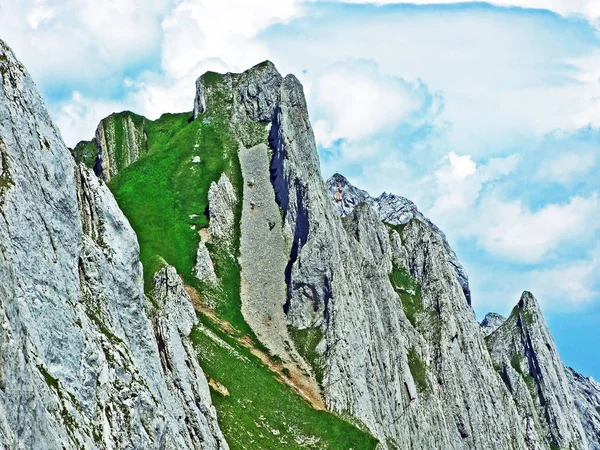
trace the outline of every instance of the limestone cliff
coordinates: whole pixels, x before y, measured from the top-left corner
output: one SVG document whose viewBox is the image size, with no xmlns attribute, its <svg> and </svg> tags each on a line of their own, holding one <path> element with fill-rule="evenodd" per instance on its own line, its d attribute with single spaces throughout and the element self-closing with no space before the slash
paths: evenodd
<svg viewBox="0 0 600 450">
<path fill-rule="evenodd" d="M 406 198 L 386 193 L 376 198 L 353 186 L 338 173 L 324 184 L 320 174 L 318 156 L 301 84 L 293 75 L 281 77 L 268 61 L 242 74 L 206 74 L 198 80 L 194 113 L 197 121 L 213 108 L 220 108 L 238 130 L 249 130 L 252 123 L 269 128 L 268 144 L 272 155 L 270 165 L 271 192 L 264 184 L 265 169 L 244 170 L 244 196 L 250 196 L 259 182 L 260 199 L 244 198 L 249 216 L 265 223 L 265 232 L 256 233 L 257 223 L 242 219 L 241 235 L 251 236 L 252 245 L 242 249 L 242 261 L 252 261 L 269 273 L 246 277 L 244 290 L 269 293 L 263 297 L 247 298 L 245 317 L 263 343 L 274 350 L 292 346 L 290 357 L 296 357 L 293 346 L 311 368 L 327 409 L 356 418 L 378 438 L 382 448 L 447 449 L 479 448 L 529 449 L 552 448 L 555 442 L 544 437 L 540 428 L 529 420 L 532 410 L 524 410 L 515 399 L 489 353 L 484 337 L 502 324 L 501 317 L 489 318 L 484 329 L 478 324 L 472 311 L 468 277 L 442 232 Z M 590 447 L 577 420 L 571 423 L 573 439 L 556 442 Z M 556 421 L 576 415 L 573 402 L 558 402 Z M 273 195 L 282 213 L 279 221 L 269 213 Z M 255 147 L 252 168 L 259 168 L 264 147 Z M 283 233 L 284 248 L 266 228 Z M 283 250 L 286 264 L 283 274 L 277 276 Z M 247 159 L 249 146 L 241 145 L 241 160 Z M 275 313 L 277 306 L 283 308 L 285 316 Z M 277 289 L 283 275 L 284 292 Z M 242 143 L 250 134 L 240 133 Z M 594 413 L 585 405 L 583 411 Z M 281 331 L 286 324 L 289 332 Z"/>
<path fill-rule="evenodd" d="M 98 151 L 97 158 L 94 168 L 95 172 L 107 183 L 121 170 L 133 163 L 149 150 L 145 128 L 146 118 L 126 111 L 118 114 L 113 114 L 102 120 L 97 128 L 95 137 L 93 141 L 96 145 Z"/>
<path fill-rule="evenodd" d="M 288 244 L 283 275 L 286 288 L 278 302 L 287 314 L 282 318 L 272 315 L 269 328 L 281 330 L 283 319 L 292 332 L 323 336 L 312 345 L 319 358 L 307 358 L 320 385 L 325 404 L 333 411 L 355 417 L 367 426 L 380 440 L 381 446 L 391 448 L 489 448 L 493 446 L 516 448 L 525 446 L 517 409 L 493 366 L 467 297 L 468 289 L 467 279 L 440 231 L 413 208 L 408 222 L 401 214 L 387 219 L 391 226 L 386 226 L 373 208 L 355 208 L 342 220 L 320 175 L 318 156 L 301 85 L 294 76 L 281 77 L 270 63 L 264 63 L 240 75 L 228 74 L 218 78 L 211 74 L 198 79 L 194 114 L 199 118 L 217 104 L 217 98 L 227 99 L 227 112 L 232 122 L 270 124 L 269 146 L 272 152 L 270 179 L 282 216 L 275 227 L 280 227 Z M 247 317 L 266 346 L 277 349 L 276 336 L 284 333 L 265 333 L 263 319 Z M 254 235 L 254 246 L 277 249 L 269 243 L 269 233 Z M 415 302 L 414 308 L 407 314 L 400 297 L 406 294 Z M 241 235 L 253 232 L 242 224 Z M 261 278 L 249 278 L 246 283 L 261 282 Z M 394 204 L 394 199 L 387 199 L 386 205 Z"/>
<path fill-rule="evenodd" d="M 216 421 L 206 383 L 186 341 L 187 326 L 181 324 L 182 308 L 191 321 L 190 309 L 181 299 L 175 305 L 167 290 L 158 290 L 153 319 L 147 315 L 136 237 L 105 184 L 84 166 L 77 166 L 52 122 L 32 80 L 7 46 L 0 41 L 0 302 L 0 448 L 227 448 Z M 193 367 L 184 367 L 187 360 Z"/>
<path fill-rule="evenodd" d="M 598 448 L 597 422 L 600 416 L 593 406 L 598 402 L 596 385 L 573 372 L 567 371 L 561 361 L 536 299 L 528 292 L 524 292 L 519 302 L 505 322 L 487 337 L 486 341 L 496 368 L 500 373 L 520 412 L 530 448 L 545 448 L 552 447 L 564 449 Z M 582 422 L 587 423 L 585 429 Z"/>
<path fill-rule="evenodd" d="M 563 366 L 535 298 L 526 292 L 508 319 L 490 313 L 480 325 L 474 317 L 467 274 L 442 232 L 405 197 L 385 193 L 375 198 L 337 174 L 324 183 L 302 86 L 293 75 L 282 77 L 269 61 L 240 74 L 208 73 L 197 79 L 193 121 L 179 114 L 178 127 L 195 138 L 183 141 L 190 152 L 174 167 L 194 181 L 197 173 L 205 177 L 203 187 L 186 183 L 186 194 L 203 198 L 181 216 L 190 221 L 151 230 L 160 238 L 177 226 L 196 239 L 184 240 L 185 274 L 160 260 L 145 297 L 137 238 L 106 184 L 126 168 L 159 161 L 165 155 L 150 145 L 149 121 L 132 113 L 115 114 L 102 121 L 94 140 L 77 146 L 72 153 L 96 171 L 76 164 L 51 121 L 31 79 L 6 46 L 0 45 L 0 448 L 228 448 L 218 423 L 209 388 L 190 338 L 195 330 L 248 366 L 256 369 L 249 356 L 258 355 L 270 368 L 265 380 L 273 382 L 273 373 L 316 409 L 326 409 L 350 420 L 377 437 L 380 449 L 600 449 L 600 385 Z M 252 432 L 276 435 L 280 430 L 263 428 L 263 418 L 251 418 L 249 435 L 232 436 L 238 448 L 254 445 Z M 338 448 L 333 443 L 295 433 L 297 448 Z M 221 400 L 239 394 L 211 378 L 211 385 Z M 199 325 L 190 294 L 206 314 L 207 326 Z M 205 134 L 223 147 L 203 147 L 196 138 Z M 374 448 L 373 437 L 351 426 L 365 441 L 360 448 Z M 224 307 L 237 324 L 218 318 L 218 307 Z M 216 292 L 229 304 L 201 302 Z M 202 364 L 217 363 L 218 354 L 209 351 Z M 246 408 L 248 403 L 226 410 L 229 415 Z M 230 333 L 225 341 L 215 333 Z"/>
</svg>

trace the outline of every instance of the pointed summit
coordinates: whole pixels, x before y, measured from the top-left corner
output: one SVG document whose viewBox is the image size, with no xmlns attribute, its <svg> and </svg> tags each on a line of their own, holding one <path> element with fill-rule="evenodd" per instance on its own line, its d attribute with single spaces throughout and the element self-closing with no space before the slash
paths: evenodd
<svg viewBox="0 0 600 450">
<path fill-rule="evenodd" d="M 214 72 L 207 72 L 196 80 L 196 93 L 194 103 L 194 119 L 210 110 L 219 114 L 224 113 L 226 118 L 229 114 L 234 121 L 268 122 L 272 120 L 276 106 L 280 104 L 283 78 L 273 63 L 268 60 L 254 66 L 242 73 L 231 73 L 221 74 Z"/>
<path fill-rule="evenodd" d="M 485 335 L 487 336 L 492 333 L 506 321 L 506 317 L 496 313 L 490 312 L 485 317 L 481 323 L 481 326 L 483 330 Z"/>
<path fill-rule="evenodd" d="M 485 339 L 495 366 L 512 395 L 524 421 L 524 428 L 529 431 L 527 437 L 530 448 L 537 448 L 538 445 L 563 448 L 589 448 L 588 439 L 578 415 L 570 383 L 564 366 L 560 359 L 555 343 L 549 331 L 537 300 L 530 292 L 525 291 L 511 313 L 508 319 Z"/>
</svg>

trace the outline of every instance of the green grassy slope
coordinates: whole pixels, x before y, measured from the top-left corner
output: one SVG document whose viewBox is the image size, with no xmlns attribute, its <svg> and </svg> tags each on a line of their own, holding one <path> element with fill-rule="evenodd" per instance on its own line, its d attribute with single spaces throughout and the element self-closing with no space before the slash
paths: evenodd
<svg viewBox="0 0 600 450">
<path fill-rule="evenodd" d="M 228 396 L 213 391 L 213 402 L 217 410 L 221 428 L 232 449 L 374 449 L 377 441 L 372 437 L 357 428 L 327 412 L 313 409 L 285 385 L 276 380 L 274 373 L 268 370 L 260 360 L 250 353 L 248 349 L 229 337 L 219 328 L 204 318 L 203 324 L 192 332 L 192 338 L 199 352 L 201 365 L 207 376 L 218 381 L 228 389 L 230 395 Z"/>
<path fill-rule="evenodd" d="M 237 226 L 232 249 L 209 247 L 220 283 L 218 287 L 203 285 L 191 275 L 199 239 L 198 230 L 207 225 L 208 187 L 225 171 L 241 199 L 242 181 L 237 154 L 237 142 L 233 139 L 228 123 L 221 117 L 214 115 L 190 122 L 191 113 L 164 114 L 156 121 L 145 120 L 144 125 L 148 138 L 148 154 L 119 172 L 108 185 L 138 236 L 144 273 L 146 292 L 150 295 L 153 275 L 165 261 L 175 267 L 188 285 L 193 287 L 213 305 L 218 322 L 225 321 L 231 326 L 222 326 L 200 313 L 202 324 L 193 331 L 192 337 L 198 350 L 200 363 L 207 375 L 227 387 L 232 395 L 226 397 L 215 391 L 211 391 L 221 426 L 232 449 L 259 448 L 272 449 L 287 448 L 367 449 L 376 447 L 376 439 L 333 414 L 315 410 L 288 387 L 277 380 L 277 375 L 239 343 L 242 338 L 252 341 L 255 347 L 260 347 L 241 314 L 240 291 L 240 270 L 238 265 L 240 201 L 236 212 Z M 241 124 L 245 139 L 266 139 L 264 128 L 254 124 Z"/>
</svg>

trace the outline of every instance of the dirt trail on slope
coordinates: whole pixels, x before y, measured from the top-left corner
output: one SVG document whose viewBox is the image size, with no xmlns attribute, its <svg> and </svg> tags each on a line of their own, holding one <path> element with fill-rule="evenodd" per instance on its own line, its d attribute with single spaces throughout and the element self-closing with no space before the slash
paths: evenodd
<svg viewBox="0 0 600 450">
<path fill-rule="evenodd" d="M 325 405 L 320 392 L 315 388 L 315 384 L 310 375 L 302 372 L 299 368 L 297 364 L 288 364 L 278 363 L 272 360 L 270 356 L 263 351 L 258 349 L 252 339 L 248 336 L 240 336 L 238 331 L 228 322 L 216 316 L 213 310 L 206 305 L 202 298 L 201 294 L 194 288 L 188 285 L 184 285 L 187 292 L 191 299 L 195 309 L 206 316 L 232 338 L 245 347 L 264 364 L 272 371 L 278 375 L 277 379 L 288 386 L 315 409 L 320 410 L 326 410 Z"/>
</svg>

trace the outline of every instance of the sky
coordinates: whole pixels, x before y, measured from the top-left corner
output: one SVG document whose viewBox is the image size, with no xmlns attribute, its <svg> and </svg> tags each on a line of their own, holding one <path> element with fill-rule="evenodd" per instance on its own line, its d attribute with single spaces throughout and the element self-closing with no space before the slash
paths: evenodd
<svg viewBox="0 0 600 450">
<path fill-rule="evenodd" d="M 68 146 L 92 137 L 99 120 L 115 111 L 131 110 L 153 119 L 165 112 L 191 111 L 195 79 L 207 70 L 240 72 L 268 58 L 283 74 L 294 73 L 304 85 L 325 179 L 337 171 L 374 196 L 387 191 L 408 197 L 443 231 L 470 275 L 474 311 L 480 320 L 489 310 L 508 315 L 525 289 L 537 296 L 565 363 L 600 380 L 600 6 L 600 0 L 508 0 L 495 3 L 415 0 L 412 4 L 387 1 L 251 0 L 146 0 L 143 5 L 133 0 L 83 2 L 76 0 L 0 0 L 0 38 L 8 43 L 31 72 Z"/>
</svg>

